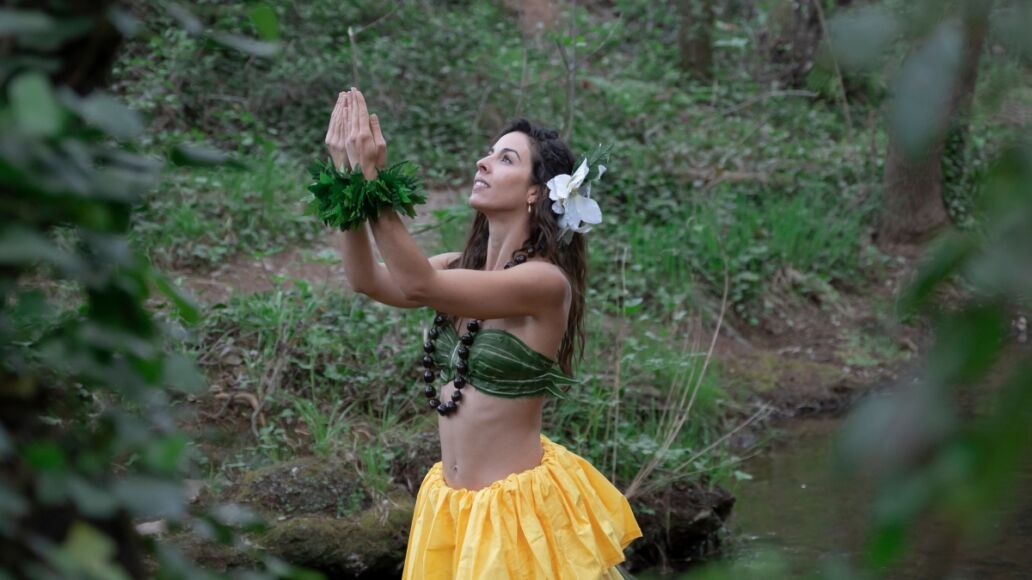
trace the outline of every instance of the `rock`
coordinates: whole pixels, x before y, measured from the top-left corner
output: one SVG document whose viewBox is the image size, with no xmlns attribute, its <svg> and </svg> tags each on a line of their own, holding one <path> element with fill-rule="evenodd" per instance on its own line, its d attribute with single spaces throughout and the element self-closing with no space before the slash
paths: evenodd
<svg viewBox="0 0 1032 580">
<path fill-rule="evenodd" d="M 629 568 L 636 569 L 654 566 L 658 563 L 672 563 L 704 560 L 716 552 L 721 542 L 725 521 L 729 518 L 735 499 L 729 492 L 718 487 L 711 488 L 692 482 L 677 482 L 670 486 L 632 501 L 632 506 L 644 536 L 631 545 L 628 561 Z"/>
<path fill-rule="evenodd" d="M 228 494 L 228 501 L 249 505 L 270 519 L 283 515 L 318 514 L 345 517 L 370 507 L 371 501 L 363 487 L 353 464 L 334 458 L 307 457 L 263 468 L 245 474 L 240 482 Z"/>
<path fill-rule="evenodd" d="M 263 548 L 293 564 L 321 571 L 330 578 L 372 578 L 399 577 L 404 560 L 408 534 L 414 507 L 414 499 L 402 488 L 396 488 L 386 500 L 358 514 L 343 518 L 320 515 L 306 515 L 274 523 L 266 534 L 258 540 Z"/>
</svg>

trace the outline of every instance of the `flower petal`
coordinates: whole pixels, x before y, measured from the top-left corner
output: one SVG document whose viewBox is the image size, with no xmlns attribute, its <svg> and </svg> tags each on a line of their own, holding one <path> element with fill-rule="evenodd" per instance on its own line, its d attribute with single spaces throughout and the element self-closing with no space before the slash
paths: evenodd
<svg viewBox="0 0 1032 580">
<path fill-rule="evenodd" d="M 563 204 L 559 201 L 554 201 L 551 207 L 552 211 L 557 214 L 562 215 L 564 212 Z"/>
<path fill-rule="evenodd" d="M 602 215 L 598 203 L 593 199 L 581 196 L 571 198 L 572 205 L 580 219 L 585 222 L 595 224 L 601 223 Z"/>
<path fill-rule="evenodd" d="M 560 221 L 560 226 L 565 227 L 574 228 L 579 226 L 581 219 L 575 202 L 569 203 L 576 198 L 576 196 L 570 199 L 565 206 L 565 211 Z"/>
<path fill-rule="evenodd" d="M 581 164 L 572 176 L 572 180 L 574 184 L 574 187 L 579 187 L 584 180 L 587 175 L 589 170 L 586 159 L 584 159 Z"/>
<path fill-rule="evenodd" d="M 565 199 L 569 196 L 571 176 L 567 174 L 560 174 L 555 176 L 547 182 L 546 186 L 549 188 L 549 197 L 553 200 Z"/>
</svg>

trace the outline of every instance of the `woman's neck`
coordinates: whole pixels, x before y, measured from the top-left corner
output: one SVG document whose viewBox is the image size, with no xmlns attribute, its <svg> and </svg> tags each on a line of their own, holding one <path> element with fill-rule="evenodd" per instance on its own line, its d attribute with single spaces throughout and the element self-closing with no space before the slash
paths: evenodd
<svg viewBox="0 0 1032 580">
<path fill-rule="evenodd" d="M 504 265 L 512 258 L 513 252 L 522 247 L 529 236 L 529 222 L 525 219 L 521 219 L 515 222 L 504 221 L 503 218 L 495 218 L 489 221 L 489 233 L 486 258 L 484 270 L 496 270 L 503 269 Z"/>
</svg>

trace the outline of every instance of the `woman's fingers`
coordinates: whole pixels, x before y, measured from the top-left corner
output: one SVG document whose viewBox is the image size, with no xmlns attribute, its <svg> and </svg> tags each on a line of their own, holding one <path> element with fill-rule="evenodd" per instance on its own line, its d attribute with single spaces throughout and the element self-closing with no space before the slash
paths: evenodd
<svg viewBox="0 0 1032 580">
<path fill-rule="evenodd" d="M 374 143 L 376 147 L 377 157 L 377 166 L 382 169 L 386 163 L 386 143 L 383 136 L 379 120 L 377 114 L 369 115 L 369 122 L 372 133 Z"/>
<path fill-rule="evenodd" d="M 348 103 L 347 94 L 346 92 L 341 94 L 343 95 L 341 103 L 341 112 L 334 127 L 335 136 L 342 147 L 347 136 L 348 108 Z"/>
<path fill-rule="evenodd" d="M 334 130 L 339 119 L 339 115 L 341 111 L 341 107 L 344 100 L 345 92 L 339 93 L 333 110 L 331 114 L 331 118 L 328 127 L 325 139 L 325 144 L 330 145 L 334 136 Z"/>
<path fill-rule="evenodd" d="M 353 89 L 355 110 L 354 113 L 357 114 L 357 127 L 358 133 L 369 127 L 369 119 L 368 112 L 364 98 L 361 92 L 357 89 Z"/>
</svg>

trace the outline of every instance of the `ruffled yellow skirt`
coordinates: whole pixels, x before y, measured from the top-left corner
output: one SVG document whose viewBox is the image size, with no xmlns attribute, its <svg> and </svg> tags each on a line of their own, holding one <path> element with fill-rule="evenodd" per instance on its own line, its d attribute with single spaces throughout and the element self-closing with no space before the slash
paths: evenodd
<svg viewBox="0 0 1032 580">
<path fill-rule="evenodd" d="M 623 549 L 642 534 L 626 499 L 607 479 L 586 460 L 541 435 L 544 452 L 541 464 L 531 469 L 511 475 L 479 490 L 452 489 L 444 481 L 441 462 L 434 464 L 426 475 L 418 492 L 408 543 L 403 579 L 458 579 L 462 580 L 545 579 L 550 580 L 620 578 L 614 567 L 624 560 Z"/>
</svg>

